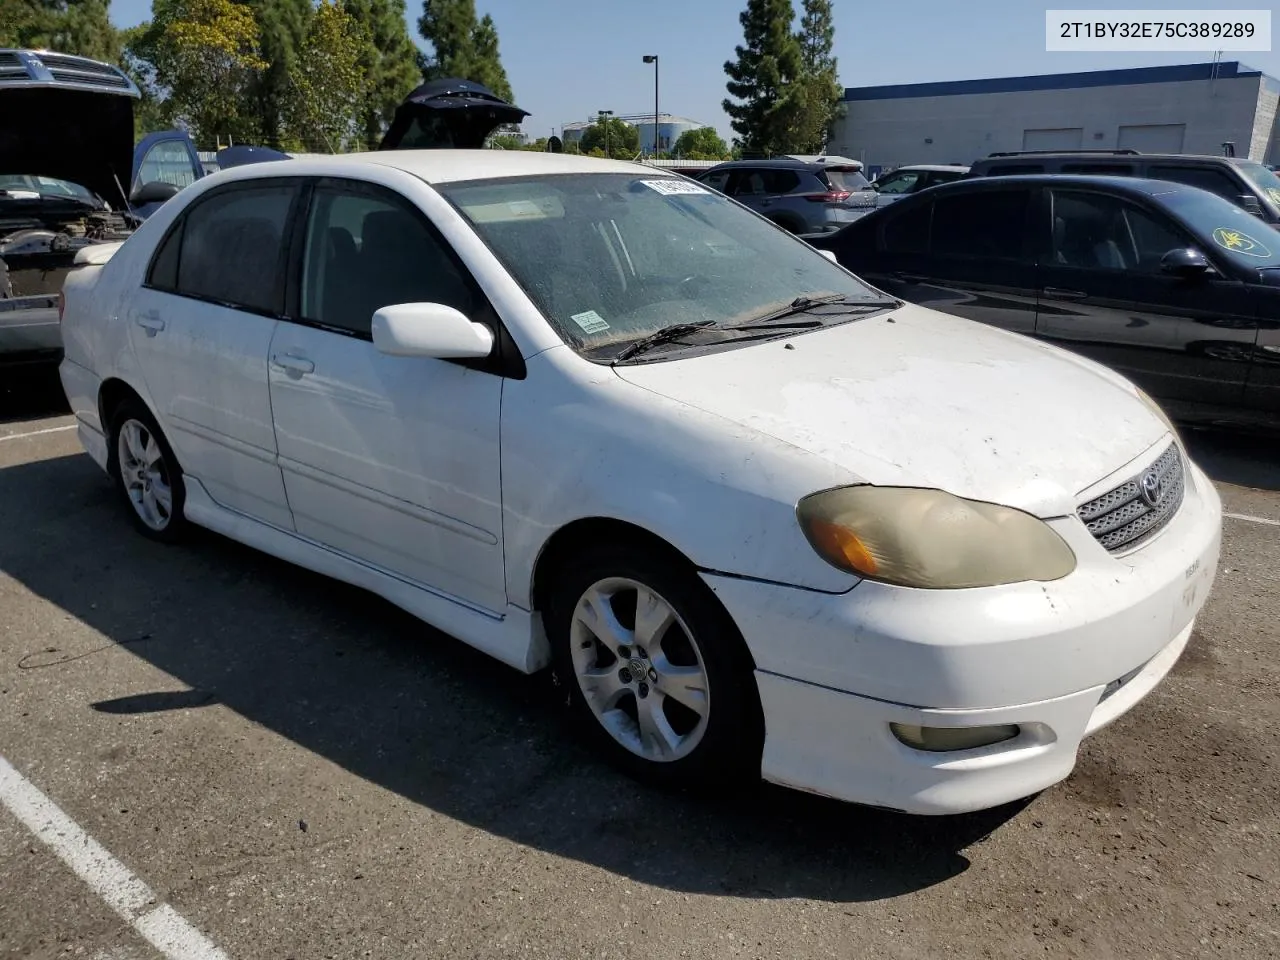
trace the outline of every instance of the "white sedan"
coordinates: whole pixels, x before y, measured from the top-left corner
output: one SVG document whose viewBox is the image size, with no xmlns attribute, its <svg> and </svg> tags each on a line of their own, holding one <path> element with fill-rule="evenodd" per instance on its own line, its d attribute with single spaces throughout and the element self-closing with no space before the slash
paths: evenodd
<svg viewBox="0 0 1280 960">
<path fill-rule="evenodd" d="M 1031 794 L 1069 775 L 1082 739 L 1133 706 L 1161 680 L 1182 652 L 1217 571 L 1221 502 L 1155 404 L 1115 373 L 1044 344 L 893 300 L 740 205 L 690 181 L 634 164 L 528 152 L 405 151 L 243 166 L 198 181 L 154 215 L 106 261 L 82 265 L 65 283 L 62 377 L 85 449 L 115 480 L 141 533 L 170 541 L 190 522 L 375 593 L 525 673 L 552 666 L 586 735 L 632 773 L 686 784 L 756 777 L 855 802 L 927 814 L 972 811 Z"/>
</svg>

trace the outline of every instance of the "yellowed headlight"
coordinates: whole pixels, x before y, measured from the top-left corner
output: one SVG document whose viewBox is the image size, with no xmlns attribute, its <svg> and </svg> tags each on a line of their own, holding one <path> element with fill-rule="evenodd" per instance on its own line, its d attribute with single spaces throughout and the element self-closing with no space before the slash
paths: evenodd
<svg viewBox="0 0 1280 960">
<path fill-rule="evenodd" d="M 1070 574 L 1077 561 L 1068 544 L 1044 522 L 1027 513 L 1012 508 L 961 498 L 939 490 L 866 486 L 837 488 L 812 495 L 800 501 L 796 512 L 803 531 L 816 552 L 834 566 L 865 578 L 911 587 L 949 589 L 980 587 L 1033 580 L 1052 581 Z"/>
</svg>

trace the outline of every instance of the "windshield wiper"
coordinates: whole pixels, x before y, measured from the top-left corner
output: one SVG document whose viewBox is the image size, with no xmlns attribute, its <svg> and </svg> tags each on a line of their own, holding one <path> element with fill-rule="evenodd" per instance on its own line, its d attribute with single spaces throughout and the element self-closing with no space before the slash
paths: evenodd
<svg viewBox="0 0 1280 960">
<path fill-rule="evenodd" d="M 675 340 L 684 335 L 715 325 L 716 321 L 712 320 L 691 321 L 668 325 L 632 343 L 622 350 L 612 359 L 611 363 L 616 364 L 631 358 L 655 346 Z"/>
<path fill-rule="evenodd" d="M 840 312 L 872 312 L 884 309 L 894 301 L 858 301 L 848 302 L 844 293 L 819 297 L 798 297 L 785 307 L 753 318 L 741 324 L 729 325 L 725 329 L 752 329 L 762 327 L 780 328 L 794 326 L 821 326 L 822 320 L 798 321 L 786 324 L 778 324 L 772 322 L 807 312 L 819 306 L 840 303 L 844 309 Z"/>
</svg>

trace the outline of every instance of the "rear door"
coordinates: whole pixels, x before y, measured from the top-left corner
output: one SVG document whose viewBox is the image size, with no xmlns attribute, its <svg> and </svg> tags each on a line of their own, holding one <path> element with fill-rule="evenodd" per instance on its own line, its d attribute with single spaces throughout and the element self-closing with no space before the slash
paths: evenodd
<svg viewBox="0 0 1280 960">
<path fill-rule="evenodd" d="M 1033 189 L 1022 185 L 999 189 L 947 190 L 934 198 L 928 255 L 915 268 L 905 257 L 895 272 L 899 296 L 922 305 L 1012 331 L 1029 334 L 1035 331 L 1036 303 L 1036 266 L 1028 231 Z"/>
<path fill-rule="evenodd" d="M 298 189 L 294 179 L 272 179 L 235 182 L 209 192 L 184 212 L 157 249 L 142 287 L 129 299 L 125 314 L 131 346 L 163 429 L 190 479 L 201 484 L 216 504 L 285 529 L 293 529 L 277 458 L 268 382 L 268 351 L 283 307 L 285 243 Z"/>
<path fill-rule="evenodd" d="M 1204 406 L 1235 405 L 1241 401 L 1248 364 L 1258 332 L 1249 290 L 1222 264 L 1224 272 L 1188 280 L 1161 271 L 1160 259 L 1172 249 L 1195 247 L 1213 260 L 1212 252 L 1162 211 L 1115 194 L 1072 187 L 1048 189 L 1040 213 L 1048 226 L 1048 243 L 1041 260 L 1040 306 L 1036 324 L 1037 334 L 1113 367 L 1159 398 Z"/>
</svg>

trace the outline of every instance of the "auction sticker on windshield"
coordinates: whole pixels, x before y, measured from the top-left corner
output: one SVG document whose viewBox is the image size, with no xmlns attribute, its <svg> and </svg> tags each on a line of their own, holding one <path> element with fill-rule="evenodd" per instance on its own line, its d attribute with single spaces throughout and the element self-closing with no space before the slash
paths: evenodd
<svg viewBox="0 0 1280 960">
<path fill-rule="evenodd" d="M 571 319 L 585 332 L 589 334 L 603 331 L 609 329 L 609 324 L 594 310 L 572 315 Z"/>
<path fill-rule="evenodd" d="M 1255 257 L 1266 258 L 1272 254 L 1265 245 L 1240 231 L 1223 227 L 1217 227 L 1212 234 L 1214 241 L 1221 247 L 1229 251 Z"/>
<path fill-rule="evenodd" d="M 671 178 L 666 178 L 655 180 L 643 180 L 639 182 L 663 195 L 703 194 L 708 193 L 705 188 L 695 183 Z"/>
</svg>

